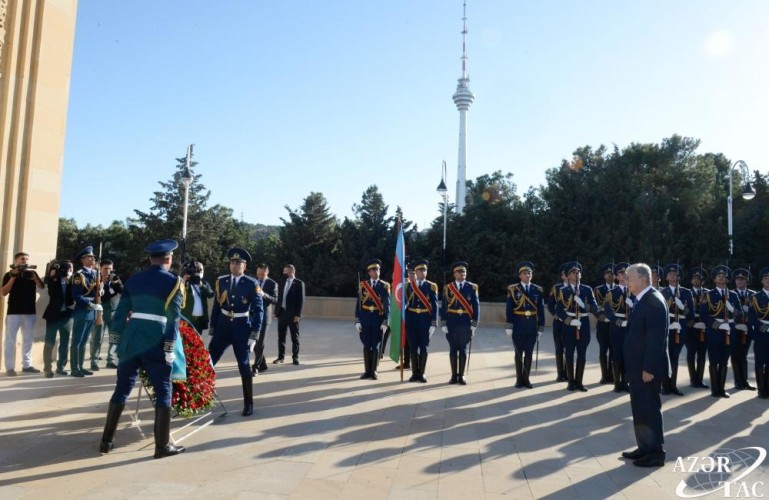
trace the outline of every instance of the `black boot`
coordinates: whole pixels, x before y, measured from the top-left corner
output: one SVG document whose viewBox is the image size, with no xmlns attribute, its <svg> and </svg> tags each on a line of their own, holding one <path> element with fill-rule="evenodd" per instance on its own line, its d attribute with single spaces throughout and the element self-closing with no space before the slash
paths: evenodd
<svg viewBox="0 0 769 500">
<path fill-rule="evenodd" d="M 377 369 L 380 356 L 379 350 L 375 349 L 370 352 L 370 376 L 371 380 L 378 380 L 378 376 Z"/>
<path fill-rule="evenodd" d="M 671 366 L 670 386 L 669 387 L 670 393 L 680 396 L 685 395 L 678 389 L 677 385 L 678 365 Z"/>
<path fill-rule="evenodd" d="M 582 392 L 587 392 L 588 390 L 583 384 L 583 379 L 585 367 L 585 360 L 577 360 L 576 365 L 575 381 L 575 385 L 576 389 Z"/>
<path fill-rule="evenodd" d="M 534 388 L 529 379 L 531 370 L 531 366 L 532 362 L 531 357 L 527 355 L 523 358 L 524 364 L 523 371 L 524 383 L 524 387 L 531 389 Z"/>
<path fill-rule="evenodd" d="M 724 364 L 719 365 L 719 370 L 718 372 L 720 384 L 719 387 L 719 393 L 720 397 L 725 398 L 729 398 L 730 396 L 725 390 L 726 379 L 728 372 L 728 366 L 725 362 Z"/>
<path fill-rule="evenodd" d="M 601 384 L 609 384 L 609 375 L 608 358 L 607 354 L 600 354 L 599 359 L 601 374 L 601 378 L 599 382 Z"/>
<path fill-rule="evenodd" d="M 113 441 L 115 432 L 121 415 L 125 405 L 109 402 L 107 417 L 103 434 L 100 444 L 100 453 L 109 453 L 113 448 Z"/>
<path fill-rule="evenodd" d="M 419 370 L 419 377 L 418 381 L 422 383 L 427 383 L 427 378 L 426 380 L 425 373 L 426 365 L 428 354 L 426 350 L 421 350 L 417 359 Z"/>
<path fill-rule="evenodd" d="M 607 356 L 607 371 L 608 383 L 613 384 L 615 383 L 615 379 L 613 369 L 614 361 L 614 357 L 611 353 L 611 350 Z"/>
<path fill-rule="evenodd" d="M 156 459 L 179 454 L 186 450 L 183 446 L 176 446 L 169 443 L 170 439 L 170 430 L 171 408 L 167 407 L 163 407 L 155 409 L 155 449 L 154 458 Z M 249 381 L 252 379 L 249 377 Z"/>
<path fill-rule="evenodd" d="M 622 384 L 622 375 L 619 362 L 615 361 L 613 364 L 614 383 L 614 387 L 613 392 L 617 393 L 621 393 L 623 391 Z"/>
<path fill-rule="evenodd" d="M 370 364 L 370 358 L 369 354 L 370 350 L 365 347 L 363 349 L 364 373 L 360 377 L 360 379 L 366 379 L 370 378 L 371 374 Z"/>
<path fill-rule="evenodd" d="M 698 387 L 706 389 L 710 387 L 706 384 L 704 384 L 704 379 L 705 363 L 704 358 L 697 367 L 696 372 L 697 370 L 697 379 L 699 384 Z M 711 385 L 713 382 L 714 378 L 711 378 Z"/>
<path fill-rule="evenodd" d="M 54 375 L 52 368 L 52 357 L 53 353 L 54 345 L 47 342 L 44 345 L 43 358 L 44 356 L 44 373 L 47 378 L 52 378 Z"/>
<path fill-rule="evenodd" d="M 378 351 L 377 358 L 378 360 L 383 358 L 385 350 L 386 350 L 387 343 L 390 336 L 390 330 L 388 327 L 383 336 L 383 340 L 381 345 L 381 349 L 382 350 Z"/>
<path fill-rule="evenodd" d="M 666 376 L 664 376 L 662 381 L 661 384 L 660 394 L 665 395 L 669 395 L 670 393 L 670 378 Z"/>
<path fill-rule="evenodd" d="M 762 371 L 761 368 L 756 368 L 756 377 L 758 381 L 759 377 L 762 381 L 763 392 L 759 392 L 758 397 L 762 399 L 769 399 L 769 369 L 765 372 Z"/>
<path fill-rule="evenodd" d="M 556 361 L 557 377 L 556 382 L 562 382 L 568 380 L 566 373 L 564 356 L 563 352 L 556 352 Z"/>
<path fill-rule="evenodd" d="M 418 358 L 418 354 L 412 350 L 409 355 L 411 362 L 412 375 L 409 379 L 410 382 L 420 382 L 420 368 Z M 404 370 L 406 367 L 404 363 Z"/>
<path fill-rule="evenodd" d="M 741 361 L 741 372 L 743 376 L 742 385 L 743 389 L 752 391 L 756 390 L 756 387 L 750 385 L 748 379 L 748 373 L 749 373 L 748 369 L 747 358 L 743 358 Z"/>
<path fill-rule="evenodd" d="M 253 380 L 251 376 L 241 376 L 242 385 L 244 402 L 244 407 L 242 412 L 242 416 L 249 416 L 253 414 Z"/>
<path fill-rule="evenodd" d="M 576 388 L 575 381 L 574 360 L 569 360 L 567 357 L 566 362 L 566 376 L 568 381 L 567 388 L 568 391 L 574 391 Z"/>
<path fill-rule="evenodd" d="M 696 388 L 700 386 L 697 378 L 697 374 L 695 366 L 694 360 L 689 361 L 687 358 L 687 363 L 688 371 L 690 379 L 690 387 Z"/>
<path fill-rule="evenodd" d="M 762 372 L 760 368 L 756 366 L 755 370 L 755 374 L 757 387 L 757 397 L 763 399 L 765 396 L 766 388 L 764 385 L 764 380 Z"/>
<path fill-rule="evenodd" d="M 458 381 L 457 368 L 458 359 L 456 353 L 452 352 L 450 355 L 451 373 L 451 378 L 448 384 L 457 384 Z"/>
<path fill-rule="evenodd" d="M 413 363 L 414 359 L 414 355 L 411 355 L 411 350 L 407 343 L 403 348 L 404 349 L 404 353 L 403 366 L 404 370 L 412 369 L 418 366 Z"/>
<path fill-rule="evenodd" d="M 467 385 L 467 382 L 464 376 L 466 365 L 467 355 L 464 353 L 460 353 L 458 359 L 458 371 L 457 382 L 461 385 Z"/>
<path fill-rule="evenodd" d="M 84 375 L 93 375 L 93 372 L 88 370 L 84 368 L 84 361 L 87 341 L 83 346 L 81 346 L 79 355 L 78 364 L 79 371 Z M 73 366 L 75 366 L 74 363 Z"/>
<path fill-rule="evenodd" d="M 71 371 L 70 375 L 76 377 L 83 377 L 85 376 L 79 369 L 80 364 L 79 359 L 79 349 L 76 347 L 70 347 L 70 361 Z"/>
<path fill-rule="evenodd" d="M 522 359 L 519 355 L 515 355 L 514 360 L 516 376 L 516 381 L 514 387 L 517 388 L 524 388 L 523 368 L 523 364 Z"/>
<path fill-rule="evenodd" d="M 710 384 L 711 394 L 712 397 L 720 397 L 719 385 L 720 385 L 719 379 L 719 375 L 718 370 L 716 365 L 710 364 L 709 367 Z"/>
<path fill-rule="evenodd" d="M 623 361 L 621 364 L 620 362 L 621 384 L 622 390 L 627 393 L 631 392 L 630 391 L 629 385 L 627 379 L 625 365 Z"/>
<path fill-rule="evenodd" d="M 742 382 L 744 378 L 741 372 L 742 366 L 734 352 L 733 352 L 730 358 L 734 380 L 734 386 L 736 390 L 742 390 L 743 388 Z M 734 351 L 740 348 L 734 348 Z"/>
</svg>

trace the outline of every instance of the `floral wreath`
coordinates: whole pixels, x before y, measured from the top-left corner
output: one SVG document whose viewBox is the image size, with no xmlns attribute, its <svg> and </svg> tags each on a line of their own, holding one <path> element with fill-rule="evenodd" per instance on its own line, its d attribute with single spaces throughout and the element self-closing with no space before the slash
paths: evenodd
<svg viewBox="0 0 769 500">
<path fill-rule="evenodd" d="M 196 329 L 183 318 L 179 323 L 179 330 L 183 345 L 184 354 L 186 358 L 186 380 L 172 380 L 172 407 L 179 416 L 189 418 L 204 412 L 214 407 L 215 403 L 215 372 L 211 363 L 209 353 Z M 155 403 L 156 395 L 150 379 L 145 370 L 141 368 L 140 377 L 149 395 L 150 400 Z"/>
</svg>

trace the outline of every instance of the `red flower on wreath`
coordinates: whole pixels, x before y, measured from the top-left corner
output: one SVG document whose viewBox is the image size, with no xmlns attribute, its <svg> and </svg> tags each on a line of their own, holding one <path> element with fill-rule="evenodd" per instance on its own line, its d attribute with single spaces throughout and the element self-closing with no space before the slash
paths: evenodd
<svg viewBox="0 0 769 500">
<path fill-rule="evenodd" d="M 215 405 L 215 372 L 210 362 L 210 356 L 200 336 L 194 328 L 184 320 L 180 320 L 179 327 L 187 365 L 187 381 L 172 381 L 172 406 L 179 416 L 190 417 L 205 412 Z M 148 375 L 141 369 L 140 376 L 149 393 L 151 401 L 155 402 L 155 392 Z"/>
</svg>

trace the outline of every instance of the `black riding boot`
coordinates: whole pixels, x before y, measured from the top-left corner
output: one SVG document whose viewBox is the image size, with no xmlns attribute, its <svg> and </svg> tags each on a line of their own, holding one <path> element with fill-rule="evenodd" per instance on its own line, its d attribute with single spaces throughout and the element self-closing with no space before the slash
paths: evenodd
<svg viewBox="0 0 769 500">
<path fill-rule="evenodd" d="M 370 352 L 370 364 L 371 362 L 370 371 L 370 378 L 373 380 L 377 380 L 378 378 L 377 368 L 380 357 L 379 350 L 375 349 Z"/>
<path fill-rule="evenodd" d="M 409 353 L 410 362 L 412 371 L 412 375 L 409 379 L 410 382 L 416 382 L 420 381 L 420 367 L 418 359 L 418 354 L 414 350 Z M 404 360 L 404 369 L 406 369 L 405 362 Z"/>
<path fill-rule="evenodd" d="M 458 382 L 457 367 L 458 358 L 455 352 L 450 353 L 451 374 L 451 378 L 448 384 L 455 384 Z"/>
<path fill-rule="evenodd" d="M 699 384 L 698 387 L 706 389 L 710 387 L 706 384 L 704 384 L 704 379 L 705 363 L 704 358 L 697 367 L 696 372 L 697 370 L 697 380 Z M 711 377 L 710 383 L 711 381 L 711 385 L 715 379 Z"/>
<path fill-rule="evenodd" d="M 613 392 L 617 393 L 621 393 L 623 390 L 622 385 L 622 381 L 623 377 L 620 363 L 618 361 L 614 361 L 613 366 L 614 383 L 614 387 Z"/>
<path fill-rule="evenodd" d="M 556 361 L 557 377 L 556 382 L 560 382 L 568 380 L 566 373 L 565 365 L 564 356 L 563 352 L 556 352 Z"/>
<path fill-rule="evenodd" d="M 370 363 L 369 350 L 365 346 L 363 349 L 364 373 L 360 377 L 360 379 L 366 379 L 370 378 L 371 374 Z"/>
<path fill-rule="evenodd" d="M 426 364 L 428 355 L 427 351 L 423 350 L 419 353 L 417 360 L 419 367 L 419 377 L 418 381 L 422 383 L 426 383 L 427 381 L 425 374 Z"/>
<path fill-rule="evenodd" d="M 687 360 L 687 364 L 690 381 L 690 387 L 695 388 L 700 386 L 698 382 L 696 369 L 694 360 Z"/>
<path fill-rule="evenodd" d="M 718 369 L 719 381 L 719 393 L 720 397 L 725 398 L 729 398 L 730 396 L 725 390 L 726 379 L 728 372 L 728 364 L 724 363 L 724 364 L 719 365 Z"/>
<path fill-rule="evenodd" d="M 676 365 L 671 367 L 671 373 L 670 380 L 669 385 L 670 383 L 669 389 L 671 393 L 680 396 L 685 395 L 678 389 L 677 385 L 678 365 Z"/>
<path fill-rule="evenodd" d="M 534 388 L 530 381 L 530 376 L 531 370 L 532 360 L 530 356 L 526 356 L 523 358 L 524 364 L 523 370 L 524 382 L 524 386 L 530 389 Z"/>
<path fill-rule="evenodd" d="M 719 377 L 717 366 L 713 364 L 709 364 L 710 387 L 711 391 L 711 397 L 720 397 L 720 393 L 719 386 L 720 386 Z"/>
<path fill-rule="evenodd" d="M 243 416 L 249 416 L 253 414 L 253 380 L 251 376 L 241 376 L 242 385 L 244 402 L 244 407 L 242 413 Z"/>
<path fill-rule="evenodd" d="M 107 417 L 103 434 L 100 444 L 100 453 L 107 453 L 112 450 L 114 435 L 121 415 L 125 405 L 109 402 Z"/>
<path fill-rule="evenodd" d="M 567 390 L 572 391 L 576 390 L 575 381 L 574 360 L 569 360 L 567 357 L 566 362 L 566 374 L 568 382 Z"/>
<path fill-rule="evenodd" d="M 467 355 L 461 352 L 458 357 L 458 371 L 457 382 L 461 385 L 466 385 L 467 382 L 464 376 L 465 371 L 466 367 Z"/>
<path fill-rule="evenodd" d="M 516 388 L 520 388 L 524 387 L 523 366 L 522 358 L 518 355 L 514 355 L 514 360 L 516 376 L 516 381 L 514 387 Z"/>
<path fill-rule="evenodd" d="M 610 381 L 609 373 L 610 371 L 608 364 L 608 354 L 600 354 L 599 359 L 601 374 L 601 378 L 599 382 L 601 384 L 608 384 Z"/>
<path fill-rule="evenodd" d="M 155 408 L 155 425 L 154 429 L 155 441 L 155 449 L 154 458 L 156 459 L 174 455 L 184 452 L 185 448 L 182 446 L 176 446 L 169 443 L 170 439 L 170 430 L 171 408 L 167 407 Z"/>
<path fill-rule="evenodd" d="M 585 367 L 585 360 L 577 360 L 576 364 L 575 383 L 575 388 L 582 392 L 587 392 L 588 390 L 583 384 L 583 379 Z"/>
</svg>

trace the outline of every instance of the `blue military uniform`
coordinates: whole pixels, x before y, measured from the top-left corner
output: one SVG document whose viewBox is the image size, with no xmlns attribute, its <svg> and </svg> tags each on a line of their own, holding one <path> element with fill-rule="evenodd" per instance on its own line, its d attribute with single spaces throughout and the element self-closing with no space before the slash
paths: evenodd
<svg viewBox="0 0 769 500">
<path fill-rule="evenodd" d="M 457 262 L 452 267 L 455 277 L 455 281 L 449 282 L 444 288 L 440 312 L 440 316 L 443 323 L 443 329 L 449 344 L 449 352 L 452 375 L 449 383 L 466 385 L 466 380 L 464 376 L 466 367 L 468 348 L 479 320 L 479 309 L 478 286 L 466 280 L 458 281 L 457 275 L 464 277 L 468 266 L 466 262 Z"/>
<path fill-rule="evenodd" d="M 626 285 L 617 284 L 606 296 L 603 308 L 604 315 L 609 321 L 609 333 L 612 350 L 612 367 L 615 393 L 629 392 L 629 388 L 626 375 L 624 355 L 624 343 L 627 332 L 627 325 L 633 302 L 630 296 Z M 626 262 L 621 262 L 614 265 L 613 270 L 614 275 L 620 278 L 626 271 L 630 264 Z"/>
<path fill-rule="evenodd" d="M 757 396 L 762 399 L 769 399 L 769 267 L 765 267 L 760 272 L 763 288 L 752 296 L 748 315 L 754 342 L 755 372 L 758 390 Z"/>
<path fill-rule="evenodd" d="M 563 263 L 559 269 L 561 282 L 552 286 L 546 304 L 548 310 L 552 318 L 552 328 L 557 375 L 556 382 L 560 382 L 567 381 L 565 360 L 564 359 L 564 348 L 562 336 L 563 322 L 556 314 L 556 306 L 560 292 L 561 287 L 565 286 L 566 282 L 565 273 L 565 268 L 567 264 Z"/>
<path fill-rule="evenodd" d="M 359 282 L 355 312 L 355 322 L 363 348 L 364 365 L 365 370 L 360 379 L 378 380 L 377 368 L 383 333 L 388 327 L 390 311 L 390 284 L 377 278 Z M 382 262 L 378 259 L 370 259 L 366 265 L 368 270 L 378 276 Z"/>
<path fill-rule="evenodd" d="M 508 286 L 506 304 L 506 332 L 511 335 L 514 347 L 514 355 L 516 375 L 515 388 L 533 388 L 530 380 L 530 376 L 534 347 L 541 333 L 544 329 L 545 317 L 544 290 L 539 286 L 530 282 L 526 284 L 522 281 Z M 523 261 L 516 266 L 519 277 L 524 273 L 533 273 L 534 266 L 531 262 Z"/>
<path fill-rule="evenodd" d="M 587 389 L 583 384 L 583 380 L 586 358 L 586 351 L 591 339 L 589 315 L 591 313 L 597 317 L 600 313 L 591 288 L 587 285 L 579 284 L 579 274 L 576 285 L 565 285 L 560 290 L 559 297 L 556 307 L 556 313 L 564 323 L 562 334 L 565 352 L 567 375 L 569 382 L 566 389 L 572 391 L 576 389 L 586 393 Z M 567 275 L 573 272 L 581 273 L 583 267 L 577 262 L 571 262 L 567 270 Z M 575 349 L 577 354 L 576 371 L 574 356 Z M 584 305 L 579 305 L 580 300 Z M 579 326 L 573 323 L 579 322 Z"/>
<path fill-rule="evenodd" d="M 692 294 L 690 290 L 678 284 L 674 287 L 666 286 L 660 290 L 668 308 L 669 322 L 668 351 L 671 367 L 671 374 L 669 378 L 662 381 L 662 394 L 669 394 L 684 395 L 677 387 L 677 378 L 680 353 L 685 344 L 688 333 L 688 323 L 694 319 L 694 304 Z M 665 276 L 675 273 L 680 279 L 683 274 L 683 270 L 679 264 L 668 264 L 663 271 Z"/>
<path fill-rule="evenodd" d="M 735 324 L 736 336 L 736 341 L 732 347 L 731 358 L 732 369 L 735 383 L 736 390 L 756 390 L 756 388 L 750 385 L 748 381 L 748 364 L 747 357 L 752 340 L 748 318 L 749 308 L 750 302 L 755 291 L 748 289 L 746 285 L 744 288 L 735 287 L 734 292 L 736 293 L 741 306 L 742 316 Z M 744 279 L 746 284 L 750 282 L 751 278 L 751 274 L 749 270 L 744 268 L 739 268 L 734 271 L 733 275 L 736 282 L 740 278 Z"/>
<path fill-rule="evenodd" d="M 596 327 L 596 336 L 599 346 L 599 360 L 601 372 L 600 384 L 614 383 L 614 379 L 612 371 L 613 353 L 610 336 L 610 319 L 602 312 L 598 317 L 598 321 Z M 600 310 L 603 311 L 605 303 L 611 292 L 616 286 L 614 282 L 614 264 L 605 264 L 601 268 L 605 283 L 594 288 L 594 292 L 595 298 Z"/>
<path fill-rule="evenodd" d="M 725 383 L 728 370 L 728 364 L 732 347 L 736 341 L 735 319 L 741 318 L 742 314 L 741 306 L 736 293 L 727 289 L 714 288 L 705 295 L 700 307 L 700 316 L 706 327 L 707 348 L 711 383 L 711 396 L 729 398 L 729 394 L 725 392 Z M 728 282 L 731 271 L 727 266 L 720 265 L 714 268 L 710 273 L 714 280 L 718 274 L 723 274 Z"/>
<path fill-rule="evenodd" d="M 438 285 L 425 279 L 420 281 L 415 278 L 406 282 L 405 286 L 406 302 L 405 322 L 411 359 L 412 375 L 409 381 L 416 381 L 426 383 L 425 370 L 431 336 L 437 326 L 438 310 Z M 428 261 L 424 260 L 414 262 L 414 271 L 427 270 Z"/>
<path fill-rule="evenodd" d="M 70 364 L 72 369 L 70 375 L 80 377 L 94 373 L 84 368 L 85 349 L 96 318 L 96 311 L 97 307 L 94 302 L 99 291 L 96 286 L 96 274 L 98 270 L 82 267 L 72 276 L 72 296 L 75 302 L 73 313 L 73 322 L 70 353 Z M 93 247 L 87 246 L 75 257 L 75 262 L 79 263 L 83 257 L 93 256 Z"/>
<path fill-rule="evenodd" d="M 216 365 L 227 347 L 231 345 L 236 359 L 243 389 L 244 405 L 243 416 L 251 416 L 253 409 L 253 383 L 249 361 L 249 355 L 259 337 L 264 311 L 261 290 L 256 279 L 245 274 L 238 276 L 227 274 L 217 278 L 214 288 L 215 297 L 210 320 L 209 333 L 212 337 L 208 347 L 211 357 L 212 363 Z M 252 259 L 246 250 L 235 247 L 229 250 L 227 256 L 231 263 L 249 263 Z"/>
<path fill-rule="evenodd" d="M 704 268 L 700 267 L 695 267 L 691 272 L 692 287 L 691 291 L 694 305 L 693 310 L 693 319 L 689 321 L 687 335 L 685 340 L 687 352 L 687 362 L 690 380 L 690 386 L 696 388 L 709 388 L 703 381 L 705 366 L 705 359 L 707 347 L 705 332 L 706 327 L 700 316 L 700 309 L 703 299 L 709 290 L 703 287 L 704 281 L 708 274 Z M 695 279 L 701 282 L 699 286 L 694 286 Z"/>
<path fill-rule="evenodd" d="M 179 341 L 179 320 L 184 299 L 184 289 L 181 278 L 168 271 L 165 264 L 153 264 L 147 269 L 133 275 L 126 281 L 121 298 L 114 314 L 109 339 L 111 352 L 115 352 L 119 360 L 115 390 L 110 400 L 110 406 L 100 448 L 102 454 L 111 451 L 115 429 L 127 399 L 135 384 L 140 368 L 144 369 L 150 379 L 155 391 L 155 459 L 183 452 L 184 448 L 169 444 L 171 393 L 171 376 L 175 342 Z M 170 267 L 170 256 L 178 244 L 172 240 L 160 240 L 149 245 L 146 250 L 152 259 L 166 259 Z"/>
</svg>

